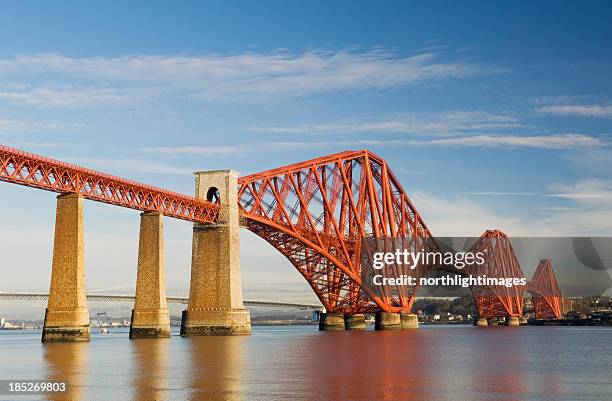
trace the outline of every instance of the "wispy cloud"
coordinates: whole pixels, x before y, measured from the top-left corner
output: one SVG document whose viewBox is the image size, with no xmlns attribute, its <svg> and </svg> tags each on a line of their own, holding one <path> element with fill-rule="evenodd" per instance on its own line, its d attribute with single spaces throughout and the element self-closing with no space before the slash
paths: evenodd
<svg viewBox="0 0 612 401">
<path fill-rule="evenodd" d="M 37 107 L 54 108 L 84 107 L 92 105 L 103 104 L 116 104 L 128 100 L 128 95 L 120 93 L 120 91 L 113 89 L 104 89 L 55 86 L 57 87 L 48 86 L 37 88 L 24 88 L 19 90 L 5 91 L 0 91 L 0 98 L 5 100 L 12 104 L 20 104 Z"/>
<path fill-rule="evenodd" d="M 195 169 L 178 166 L 164 163 L 156 162 L 135 158 L 77 157 L 68 157 L 61 159 L 76 164 L 82 164 L 88 167 L 102 170 L 115 171 L 125 171 L 152 174 L 191 174 Z"/>
<path fill-rule="evenodd" d="M 453 110 L 433 114 L 427 113 L 416 114 L 373 120 L 311 124 L 301 124 L 289 126 L 259 125 L 248 127 L 249 131 L 269 133 L 306 134 L 349 134 L 372 133 L 393 133 L 439 135 L 446 135 L 485 130 L 494 130 L 526 128 L 515 116 L 508 115 L 492 114 L 480 111 L 458 110 Z"/>
<path fill-rule="evenodd" d="M 535 111 L 542 114 L 563 115 L 587 116 L 590 117 L 612 117 L 612 105 L 602 105 L 598 104 L 582 105 L 569 105 L 554 105 L 539 107 L 535 109 Z"/>
<path fill-rule="evenodd" d="M 405 86 L 441 79 L 455 78 L 499 72 L 494 68 L 469 63 L 439 61 L 434 53 L 425 53 L 413 56 L 400 56 L 391 52 L 377 50 L 361 52 L 345 50 L 333 51 L 316 50 L 301 53 L 275 52 L 266 54 L 248 53 L 229 55 L 129 55 L 114 57 L 96 57 L 84 58 L 70 57 L 59 54 L 32 54 L 0 59 L 0 73 L 8 87 L 19 88 L 25 78 L 43 83 L 42 87 L 23 90 L 14 89 L 2 91 L 2 98 L 32 106 L 69 107 L 85 102 L 108 102 L 118 98 L 123 99 L 130 93 L 154 89 L 162 93 L 173 93 L 208 100 L 248 99 L 264 97 L 295 97 L 341 91 L 354 91 L 373 90 Z M 122 87 L 120 94 L 114 91 Z M 79 83 L 79 87 L 74 86 L 75 81 Z"/>
<path fill-rule="evenodd" d="M 0 117 L 0 134 L 4 133 L 29 132 L 40 132 L 64 130 L 68 129 L 83 128 L 82 124 L 47 121 L 21 120 L 9 119 Z"/>
<path fill-rule="evenodd" d="M 475 192 L 463 192 L 462 194 L 468 195 L 485 196 L 538 196 L 542 195 L 542 194 L 531 192 L 506 192 L 484 191 L 477 191 Z"/>
<path fill-rule="evenodd" d="M 591 136 L 578 134 L 564 134 L 560 135 L 525 136 L 507 135 L 492 135 L 458 136 L 450 138 L 425 139 L 421 140 L 412 139 L 382 140 L 375 139 L 371 140 L 303 141 L 274 141 L 251 143 L 247 143 L 243 145 L 227 146 L 195 147 L 153 147 L 141 148 L 140 152 L 172 156 L 188 155 L 199 156 L 237 156 L 269 150 L 301 150 L 332 149 L 340 147 L 346 149 L 400 147 L 446 147 L 469 148 L 499 148 L 506 149 L 535 148 L 553 150 L 567 150 L 579 148 L 589 148 L 601 146 L 605 144 L 599 139 Z M 493 195 L 493 193 L 480 192 L 473 194 L 486 195 Z"/>
<path fill-rule="evenodd" d="M 491 196 L 528 196 L 558 198 L 564 198 L 582 204 L 605 203 L 612 205 L 612 181 L 601 179 L 592 178 L 588 179 L 583 179 L 571 184 L 555 183 L 549 187 L 550 192 L 514 192 L 492 191 L 477 191 L 463 192 L 462 195 Z M 550 210 L 560 210 L 569 209 L 566 207 L 554 206 L 547 209 Z"/>
<path fill-rule="evenodd" d="M 612 181 L 600 179 L 584 179 L 570 185 L 564 184 L 556 184 L 551 187 L 556 193 L 548 195 L 549 196 L 569 199 L 581 203 L 586 203 L 590 204 L 599 203 L 605 203 L 612 206 Z"/>
<path fill-rule="evenodd" d="M 174 156 L 183 155 L 217 156 L 236 156 L 244 154 L 247 150 L 243 147 L 239 146 L 213 146 L 207 147 L 185 146 L 183 147 L 148 147 L 140 149 L 145 153 L 150 153 Z"/>
<path fill-rule="evenodd" d="M 314 142 L 296 141 L 267 142 L 262 145 L 268 148 L 285 149 L 312 149 L 336 147 L 340 145 L 350 148 L 361 147 L 416 147 L 449 147 L 472 148 L 502 148 L 506 149 L 523 148 L 532 148 L 566 150 L 578 148 L 588 148 L 601 146 L 605 143 L 596 137 L 579 134 L 560 134 L 558 135 L 534 135 L 530 136 L 508 135 L 484 135 L 456 136 L 449 138 L 394 140 L 370 140 L 318 141 Z"/>
<path fill-rule="evenodd" d="M 529 136 L 509 135 L 481 135 L 447 138 L 436 139 L 421 141 L 411 141 L 413 145 L 434 146 L 467 147 L 498 148 L 531 148 L 554 149 L 569 149 L 600 146 L 603 142 L 596 137 L 580 134 L 562 134 L 558 135 L 533 135 Z"/>
<path fill-rule="evenodd" d="M 477 198 L 470 198 L 463 195 L 451 196 L 445 195 L 441 197 L 431 193 L 420 191 L 410 194 L 417 208 L 436 236 L 480 236 L 485 229 L 500 229 L 510 235 L 515 236 L 546 236 L 550 237 L 569 236 L 612 236 L 612 207 L 610 201 L 594 203 L 585 203 L 583 198 L 579 198 L 573 201 L 570 206 L 560 205 L 548 205 L 544 207 L 535 207 L 543 214 L 536 217 L 520 216 L 506 208 L 499 210 L 487 203 L 480 203 Z M 575 188 L 575 194 L 583 194 L 582 190 L 577 190 L 583 186 L 581 182 L 566 186 Z M 529 209 L 534 207 L 530 205 L 526 204 L 519 207 Z M 608 190 L 612 189 L 612 185 L 608 185 Z"/>
</svg>

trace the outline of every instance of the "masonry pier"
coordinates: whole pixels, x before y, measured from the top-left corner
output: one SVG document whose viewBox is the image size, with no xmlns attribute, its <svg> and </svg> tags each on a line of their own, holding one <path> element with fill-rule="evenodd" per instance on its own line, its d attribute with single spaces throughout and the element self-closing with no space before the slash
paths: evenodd
<svg viewBox="0 0 612 401">
<path fill-rule="evenodd" d="M 375 318 L 375 330 L 399 330 L 402 328 L 401 323 L 400 314 L 398 313 L 391 312 L 377 311 Z"/>
<path fill-rule="evenodd" d="M 138 263 L 136 291 L 129 336 L 131 339 L 142 338 L 163 338 L 170 337 L 170 324 L 166 298 L 164 264 L 164 246 L 162 214 L 158 212 L 145 212 L 141 214 L 138 256 Z"/>
<path fill-rule="evenodd" d="M 346 313 L 344 316 L 345 330 L 365 330 L 367 327 L 365 319 L 365 314 L 361 313 Z"/>
<path fill-rule="evenodd" d="M 243 306 L 240 271 L 239 226 L 239 216 L 237 194 L 238 185 L 236 172 L 229 170 L 195 172 L 196 197 L 219 203 L 220 207 L 217 222 L 213 224 L 194 224 L 193 233 L 191 276 L 188 308 L 183 312 L 181 330 L 182 336 L 207 335 L 242 335 L 251 333 L 250 312 Z"/>
<path fill-rule="evenodd" d="M 510 317 L 506 317 L 505 324 L 507 326 L 518 327 L 519 325 L 519 318 L 516 316 L 508 316 Z"/>
<path fill-rule="evenodd" d="M 323 313 L 320 313 L 319 320 L 319 330 L 324 331 L 328 331 L 345 330 L 345 320 L 344 313 L 332 312 L 327 312 Z"/>
<path fill-rule="evenodd" d="M 83 199 L 81 195 L 68 193 L 57 196 L 57 203 L 51 281 L 42 337 L 42 342 L 55 342 L 90 341 L 90 327 L 85 288 L 83 218 Z"/>
<path fill-rule="evenodd" d="M 404 312 L 400 313 L 400 318 L 401 328 L 404 329 L 414 329 L 419 328 L 419 324 L 417 315 L 413 313 L 402 313 Z"/>
</svg>

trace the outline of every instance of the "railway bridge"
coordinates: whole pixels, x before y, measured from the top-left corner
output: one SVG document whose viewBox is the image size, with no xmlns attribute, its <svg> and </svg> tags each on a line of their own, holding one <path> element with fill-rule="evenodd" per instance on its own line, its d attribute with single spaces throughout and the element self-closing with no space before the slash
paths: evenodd
<svg viewBox="0 0 612 401">
<path fill-rule="evenodd" d="M 170 336 L 170 330 L 164 274 L 163 216 L 193 222 L 191 275 L 189 297 L 182 319 L 181 335 L 229 335 L 250 334 L 250 317 L 242 298 L 240 271 L 239 228 L 244 227 L 262 238 L 285 256 L 309 284 L 327 312 L 321 315 L 320 329 L 365 328 L 364 313 L 376 313 L 376 327 L 380 329 L 414 328 L 419 325 L 411 310 L 418 286 L 402 286 L 390 291 L 374 292 L 361 282 L 363 238 L 403 238 L 405 247 L 415 252 L 437 246 L 434 237 L 385 160 L 368 150 L 342 152 L 242 177 L 232 170 L 195 171 L 195 196 L 189 196 L 0 145 L 0 181 L 58 193 L 51 278 L 42 341 L 82 341 L 90 338 L 84 267 L 83 203 L 86 199 L 141 211 L 136 288 L 130 338 Z M 522 314 L 523 289 L 508 290 L 494 285 L 472 289 L 480 318 L 505 317 L 511 322 Z M 490 249 L 485 267 L 490 276 L 515 277 L 522 272 L 507 236 L 498 230 L 485 231 L 476 247 Z M 536 311 L 542 317 L 559 317 L 562 299 L 550 261 L 543 261 L 527 287 L 538 304 Z M 428 275 L 431 269 L 416 269 L 416 275 Z"/>
</svg>

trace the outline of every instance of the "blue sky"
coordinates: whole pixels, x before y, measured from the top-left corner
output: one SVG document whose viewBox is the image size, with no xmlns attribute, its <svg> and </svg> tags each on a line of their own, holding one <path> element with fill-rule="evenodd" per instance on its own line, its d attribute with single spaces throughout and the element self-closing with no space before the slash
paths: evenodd
<svg viewBox="0 0 612 401">
<path fill-rule="evenodd" d="M 194 191 L 191 171 L 229 167 L 246 174 L 342 150 L 368 148 L 386 158 L 436 235 L 479 235 L 485 228 L 499 228 L 513 235 L 612 235 L 612 160 L 611 155 L 612 95 L 612 6 L 603 1 L 518 3 L 512 2 L 280 2 L 130 2 L 108 2 L 97 7 L 81 2 L 3 2 L 0 20 L 0 143 L 186 193 Z M 7 206 L 0 208 L 2 264 L 20 273 L 4 278 L 0 289 L 46 290 L 50 266 L 55 195 L 3 184 L 0 195 Z M 138 213 L 88 202 L 86 227 L 88 283 L 92 290 L 116 288 L 115 292 L 130 292 L 135 275 Z M 308 287 L 281 256 L 248 233 L 243 233 L 243 279 L 248 297 L 312 300 Z M 167 220 L 168 293 L 187 293 L 190 251 L 190 224 Z"/>
</svg>

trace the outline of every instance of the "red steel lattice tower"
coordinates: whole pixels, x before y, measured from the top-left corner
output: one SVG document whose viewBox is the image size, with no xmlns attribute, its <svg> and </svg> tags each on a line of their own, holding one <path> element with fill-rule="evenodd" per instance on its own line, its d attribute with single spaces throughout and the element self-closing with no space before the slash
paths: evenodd
<svg viewBox="0 0 612 401">
<path fill-rule="evenodd" d="M 532 300 L 536 319 L 557 319 L 561 318 L 562 314 L 563 297 L 558 285 L 556 277 L 553 268 L 552 260 L 550 259 L 541 259 L 534 273 L 533 277 L 529 283 L 526 290 L 530 292 L 532 296 Z"/>
<path fill-rule="evenodd" d="M 474 253 L 483 252 L 485 260 L 484 265 L 472 265 L 465 268 L 465 273 L 475 276 L 485 275 L 491 278 L 525 278 L 509 239 L 504 233 L 498 230 L 487 230 L 469 251 Z M 517 317 L 522 315 L 524 286 L 482 285 L 482 286 L 470 286 L 479 317 L 483 318 L 512 316 Z"/>
<path fill-rule="evenodd" d="M 369 292 L 361 286 L 361 247 L 363 238 L 411 237 L 411 247 L 418 250 L 431 235 L 429 230 L 384 160 L 369 150 L 343 152 L 243 177 L 239 181 L 239 203 L 248 228 L 271 244 L 290 261 L 308 282 L 327 310 L 331 312 L 360 312 L 378 310 L 393 312 L 411 310 L 416 288 L 400 289 L 392 294 L 379 295 Z"/>
</svg>

